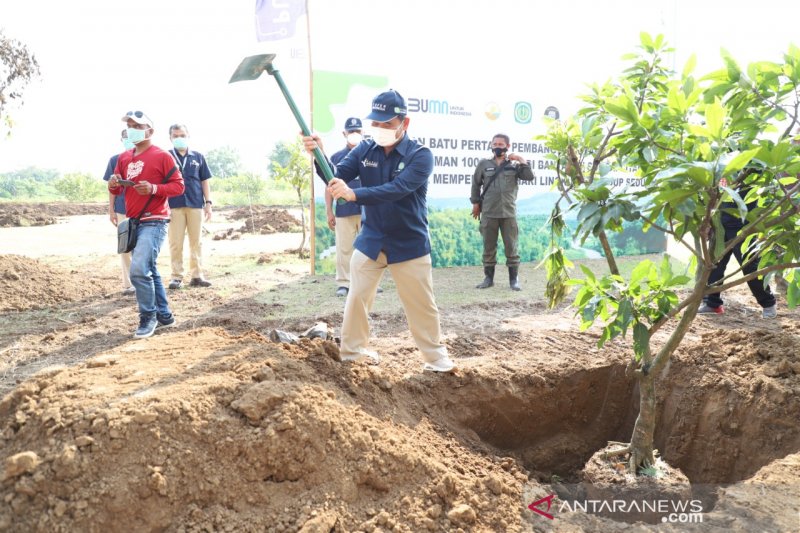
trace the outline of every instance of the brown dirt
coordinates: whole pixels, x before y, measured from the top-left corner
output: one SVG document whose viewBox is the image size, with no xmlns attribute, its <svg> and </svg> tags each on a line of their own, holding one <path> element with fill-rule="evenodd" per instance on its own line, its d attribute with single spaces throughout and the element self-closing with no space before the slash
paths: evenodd
<svg viewBox="0 0 800 533">
<path fill-rule="evenodd" d="M 335 362 L 336 346 L 330 341 L 304 340 L 298 345 L 273 344 L 266 335 L 274 328 L 300 333 L 321 319 L 337 335 L 342 309 L 322 309 L 314 317 L 267 320 L 306 278 L 280 267 L 266 266 L 258 278 L 222 277 L 212 290 L 185 290 L 169 294 L 179 325 L 140 342 L 130 338 L 134 303 L 91 293 L 77 305 L 71 300 L 53 304 L 53 313 L 69 310 L 70 320 L 58 322 L 30 311 L 2 312 L 0 346 L 0 461 L 0 531 L 587 531 L 799 531 L 797 503 L 800 497 L 800 363 L 797 357 L 799 312 L 784 309 L 775 322 L 758 319 L 745 289 L 726 292 L 726 317 L 699 317 L 659 382 L 657 447 L 663 460 L 684 473 L 704 499 L 703 524 L 633 524 L 582 512 L 562 512 L 556 497 L 553 521 L 529 511 L 529 503 L 586 478 L 585 464 L 609 442 L 628 439 L 635 416 L 636 385 L 623 376 L 631 345 L 620 339 L 598 351 L 596 331 L 579 332 L 571 310 L 548 311 L 537 302 L 486 303 L 440 310 L 448 347 L 461 368 L 456 375 L 426 375 L 401 313 L 372 314 L 374 346 L 384 358 L 379 366 Z M 86 281 L 52 266 L 65 294 Z M 263 303 L 262 290 L 275 291 L 275 303 Z"/>
<path fill-rule="evenodd" d="M 224 212 L 227 218 L 233 220 L 244 220 L 244 225 L 237 229 L 232 228 L 215 233 L 213 240 L 240 239 L 243 233 L 271 234 L 276 233 L 298 232 L 302 231 L 300 220 L 286 210 L 254 205 L 255 206 L 238 208 L 230 212 Z"/>
<path fill-rule="evenodd" d="M 99 203 L 78 204 L 64 203 L 8 203 L 0 202 L 0 227 L 40 226 L 58 223 L 58 217 L 63 217 L 79 215 L 104 214 L 107 210 L 107 204 Z"/>
<path fill-rule="evenodd" d="M 112 284 L 109 280 L 90 276 L 85 272 L 79 272 L 75 270 L 65 271 L 49 266 L 36 260 L 17 255 L 0 255 L 0 311 L 18 311 L 47 308 L 70 302 L 74 302 L 104 294 L 111 290 Z"/>
</svg>

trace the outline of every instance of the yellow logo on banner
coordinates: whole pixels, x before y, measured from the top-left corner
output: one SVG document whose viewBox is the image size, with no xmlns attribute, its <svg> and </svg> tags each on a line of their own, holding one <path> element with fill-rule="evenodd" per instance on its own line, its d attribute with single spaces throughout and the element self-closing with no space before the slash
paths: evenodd
<svg viewBox="0 0 800 533">
<path fill-rule="evenodd" d="M 494 102 L 490 102 L 485 109 L 485 114 L 489 120 L 497 120 L 500 116 L 501 112 L 498 104 Z"/>
</svg>

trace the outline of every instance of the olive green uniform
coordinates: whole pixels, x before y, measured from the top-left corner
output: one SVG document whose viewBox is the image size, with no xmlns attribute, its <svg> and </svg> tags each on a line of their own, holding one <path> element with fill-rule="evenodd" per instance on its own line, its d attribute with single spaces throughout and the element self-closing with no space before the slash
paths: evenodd
<svg viewBox="0 0 800 533">
<path fill-rule="evenodd" d="M 516 203 L 520 180 L 529 181 L 535 179 L 530 165 L 506 160 L 502 164 L 501 174 L 494 178 L 499 168 L 494 159 L 484 159 L 477 166 L 473 177 L 470 201 L 474 204 L 481 202 L 481 193 L 484 192 L 481 209 L 480 228 L 484 246 L 483 257 L 483 267 L 494 267 L 496 263 L 498 232 L 502 235 L 508 267 L 517 267 L 520 262 L 518 247 L 518 227 L 516 217 Z"/>
</svg>

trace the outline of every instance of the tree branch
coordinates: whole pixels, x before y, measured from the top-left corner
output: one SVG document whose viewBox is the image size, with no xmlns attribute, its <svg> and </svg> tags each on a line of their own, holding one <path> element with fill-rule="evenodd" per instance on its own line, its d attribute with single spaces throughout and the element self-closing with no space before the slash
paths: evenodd
<svg viewBox="0 0 800 533">
<path fill-rule="evenodd" d="M 713 286 L 708 288 L 703 291 L 703 296 L 714 293 L 721 292 L 728 289 L 742 284 L 746 282 L 774 271 L 783 270 L 789 268 L 796 268 L 800 267 L 800 262 L 794 262 L 777 265 L 774 265 L 757 270 L 734 281 L 718 286 Z"/>
<path fill-rule="evenodd" d="M 599 155 L 595 157 L 590 171 L 590 179 L 594 180 L 593 179 L 596 172 L 602 160 L 616 153 L 616 148 L 612 149 L 614 150 L 609 151 L 606 155 L 602 156 Z M 610 139 L 614 134 L 615 127 L 618 121 L 614 121 L 610 127 L 605 137 L 598 150 L 597 149 L 597 154 L 603 154 L 604 151 Z"/>
</svg>

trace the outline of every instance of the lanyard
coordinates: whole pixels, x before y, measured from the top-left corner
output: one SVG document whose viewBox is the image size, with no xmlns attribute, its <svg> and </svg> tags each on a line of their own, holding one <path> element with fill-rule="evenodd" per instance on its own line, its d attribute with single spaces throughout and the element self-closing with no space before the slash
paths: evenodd
<svg viewBox="0 0 800 533">
<path fill-rule="evenodd" d="M 188 150 L 182 161 L 181 161 L 180 157 L 175 149 L 170 150 L 174 156 L 176 162 L 180 167 L 183 174 L 183 172 L 184 168 L 189 155 Z"/>
</svg>

